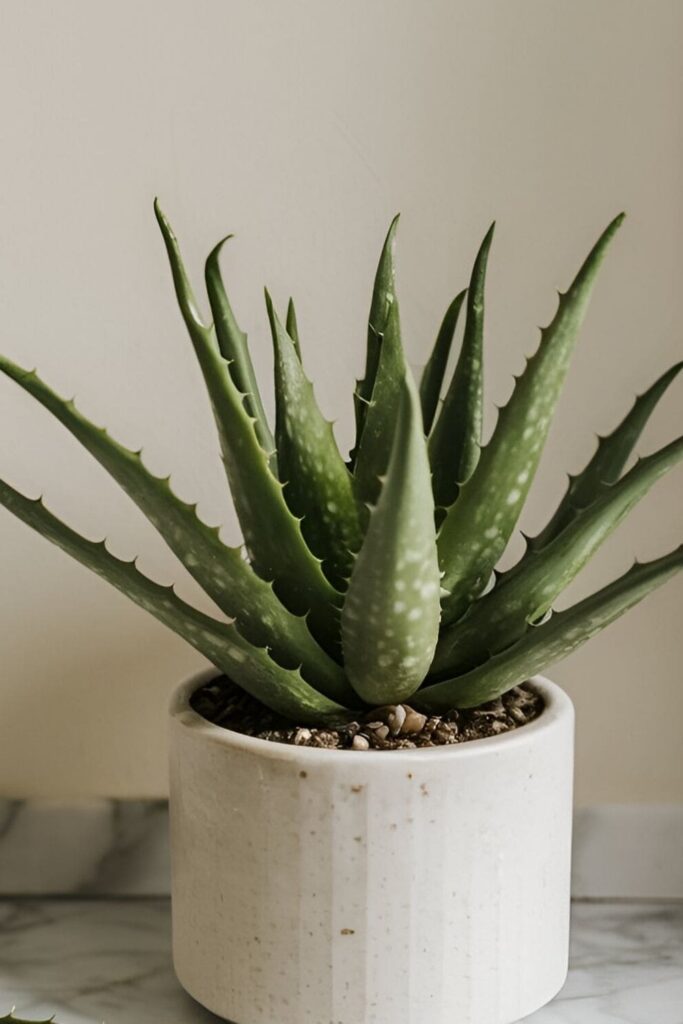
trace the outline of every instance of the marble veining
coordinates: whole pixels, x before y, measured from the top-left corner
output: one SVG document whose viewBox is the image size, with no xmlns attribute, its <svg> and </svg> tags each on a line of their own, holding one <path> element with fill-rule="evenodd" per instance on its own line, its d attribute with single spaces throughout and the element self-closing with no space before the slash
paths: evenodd
<svg viewBox="0 0 683 1024">
<path fill-rule="evenodd" d="M 168 842 L 168 808 L 165 800 L 129 800 L 92 799 L 76 801 L 37 800 L 0 800 L 0 896 L 27 895 L 45 896 L 56 895 L 152 896 L 169 894 L 170 876 Z"/>
<path fill-rule="evenodd" d="M 55 1015 L 59 1024 L 209 1024 L 218 1020 L 187 997 L 175 981 L 170 959 L 170 920 L 168 900 L 147 898 L 138 900 L 9 900 L 0 902 L 0 1015 L 15 1005 L 18 1013 L 30 1019 Z M 563 991 L 551 1005 L 527 1018 L 527 1024 L 683 1024 L 683 903 L 578 903 L 574 905 L 570 977 Z"/>
<path fill-rule="evenodd" d="M 166 896 L 170 889 L 167 804 L 164 800 L 114 800 L 102 798 L 72 801 L 0 799 L 0 897 L 32 895 Z M 683 899 L 683 804 L 673 805 L 601 805 L 578 809 L 575 815 L 572 893 L 579 898 L 622 898 Z"/>
</svg>

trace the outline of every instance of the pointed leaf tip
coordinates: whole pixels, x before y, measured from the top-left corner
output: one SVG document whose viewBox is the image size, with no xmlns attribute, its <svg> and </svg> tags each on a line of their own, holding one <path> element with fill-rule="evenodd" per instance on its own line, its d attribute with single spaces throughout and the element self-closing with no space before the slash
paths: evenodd
<svg viewBox="0 0 683 1024">
<path fill-rule="evenodd" d="M 302 356 L 296 311 L 293 298 L 289 297 L 286 313 L 286 323 L 285 321 L 286 330 L 294 344 L 295 350 L 300 362 L 302 361 Z"/>
<path fill-rule="evenodd" d="M 429 358 L 423 370 L 420 386 L 420 390 L 425 434 L 430 434 L 437 412 L 446 370 L 461 310 L 467 293 L 466 289 L 456 295 L 449 305 L 445 313 Z"/>
<path fill-rule="evenodd" d="M 444 584 L 451 594 L 444 604 L 444 621 L 451 623 L 457 620 L 470 602 L 480 593 L 509 540 L 534 477 L 580 327 L 585 315 L 593 285 L 609 244 L 624 216 L 619 214 L 602 233 L 581 266 L 567 292 L 560 301 L 552 323 L 542 332 L 540 346 L 528 361 L 506 405 L 501 409 L 490 441 L 482 451 L 475 469 L 449 509 L 439 534 L 439 547 L 442 567 L 445 571 Z M 482 536 L 490 538 L 483 549 L 477 549 L 473 544 Z"/>
<path fill-rule="evenodd" d="M 214 263 L 218 258 L 225 243 L 235 237 L 233 233 L 229 233 L 223 237 L 214 245 L 207 258 L 207 263 Z"/>
<path fill-rule="evenodd" d="M 267 296 L 274 353 L 276 414 L 276 437 L 280 478 L 285 483 L 284 496 L 291 513 L 299 519 L 303 535 L 311 550 L 322 564 L 327 577 L 338 589 L 349 572 L 352 553 L 360 548 L 361 536 L 359 517 L 350 475 L 337 447 L 332 427 L 319 410 L 312 384 L 305 375 L 293 338 L 283 327 Z"/>
<path fill-rule="evenodd" d="M 529 538 L 531 550 L 537 551 L 544 547 L 560 533 L 578 514 L 580 510 L 590 505 L 598 496 L 603 485 L 616 483 L 620 476 L 657 404 L 683 368 L 683 361 L 675 364 L 657 378 L 652 385 L 636 398 L 631 408 L 621 422 L 611 433 L 604 435 L 596 434 L 598 443 L 596 451 L 582 472 L 568 475 L 568 486 L 564 496 L 550 520 L 537 536 Z M 513 571 L 518 572 L 522 565 L 520 561 Z"/>
<path fill-rule="evenodd" d="M 275 444 L 263 405 L 250 354 L 246 333 L 239 327 L 226 291 L 220 267 L 220 254 L 223 244 L 234 236 L 229 234 L 216 245 L 207 258 L 205 265 L 205 282 L 213 317 L 215 334 L 222 357 L 229 362 L 229 375 L 244 398 L 245 407 L 254 425 L 260 445 L 268 453 L 272 467 L 277 466 L 274 453 Z"/>
<path fill-rule="evenodd" d="M 450 383 L 429 441 L 429 448 L 435 505 L 440 508 L 449 508 L 455 502 L 461 487 L 472 476 L 480 456 L 483 415 L 483 345 L 485 288 L 488 259 L 495 226 L 495 221 L 488 230 L 478 250 L 466 295 L 466 319 L 461 351 Z"/>
</svg>

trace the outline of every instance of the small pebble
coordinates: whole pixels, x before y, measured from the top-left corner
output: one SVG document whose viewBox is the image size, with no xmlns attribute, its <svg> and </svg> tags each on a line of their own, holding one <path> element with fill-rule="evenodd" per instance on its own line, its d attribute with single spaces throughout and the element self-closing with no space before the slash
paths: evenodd
<svg viewBox="0 0 683 1024">
<path fill-rule="evenodd" d="M 425 715 L 418 712 L 411 708 L 405 709 L 405 716 L 400 728 L 401 735 L 419 733 L 424 729 L 427 719 Z"/>
<path fill-rule="evenodd" d="M 392 708 L 388 717 L 388 724 L 392 734 L 395 736 L 401 733 L 402 730 L 407 717 L 408 711 L 404 705 L 398 705 Z M 415 714 L 412 709 L 410 713 Z"/>
<path fill-rule="evenodd" d="M 435 729 L 434 736 L 441 744 L 445 744 L 451 741 L 453 737 L 453 732 L 449 725 L 442 721 Z"/>
<path fill-rule="evenodd" d="M 365 735 L 358 733 L 353 738 L 351 746 L 351 749 L 356 750 L 361 750 L 365 751 L 370 749 L 370 744 L 368 739 Z"/>
</svg>

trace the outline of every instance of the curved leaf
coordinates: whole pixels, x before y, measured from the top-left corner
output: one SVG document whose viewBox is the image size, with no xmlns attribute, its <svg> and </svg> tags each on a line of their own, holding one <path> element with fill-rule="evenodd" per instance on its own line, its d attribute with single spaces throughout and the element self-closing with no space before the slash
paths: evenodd
<svg viewBox="0 0 683 1024">
<path fill-rule="evenodd" d="M 548 611 L 557 597 L 574 578 L 608 536 L 657 481 L 683 458 L 683 437 L 642 460 L 616 484 L 603 484 L 593 503 L 578 513 L 558 536 L 543 548 L 524 557 L 521 569 L 502 574 L 494 589 L 474 603 L 466 615 L 442 634 L 432 669 L 434 673 L 458 674 L 484 661 L 487 654 L 503 649 L 523 634 L 528 624 L 536 621 Z"/>
<path fill-rule="evenodd" d="M 541 332 L 541 343 L 517 381 L 511 398 L 501 410 L 492 438 L 483 450 L 474 473 L 462 487 L 455 503 L 449 509 L 439 532 L 439 555 L 444 576 L 442 584 L 448 595 L 442 604 L 445 624 L 457 620 L 469 604 L 484 588 L 512 533 L 536 471 L 549 426 L 567 370 L 576 337 L 584 317 L 595 278 L 608 246 L 624 217 L 620 214 L 603 233 L 584 263 L 567 293 L 561 294 L 557 312 L 550 326 Z"/>
<path fill-rule="evenodd" d="M 304 539 L 299 522 L 288 509 L 280 483 L 271 471 L 268 455 L 260 445 L 252 420 L 243 404 L 243 397 L 235 385 L 219 349 L 213 329 L 203 324 L 182 263 L 177 242 L 168 222 L 156 203 L 155 209 L 168 254 L 179 304 L 209 392 L 218 429 L 225 467 L 249 556 L 259 575 L 268 580 L 274 580 L 278 597 L 296 614 L 308 613 L 313 633 L 331 649 L 337 644 L 339 630 L 337 606 L 340 598 L 323 573 L 320 561 L 310 551 Z"/>
<path fill-rule="evenodd" d="M 403 384 L 399 420 L 386 479 L 378 503 L 371 516 L 365 540 L 355 564 L 342 613 L 342 638 L 347 675 L 356 692 L 369 703 L 377 705 L 405 700 L 417 690 L 429 667 L 437 641 L 440 611 L 440 580 L 432 504 L 427 498 L 430 492 L 430 472 L 418 395 L 412 380 L 406 375 Z"/>
<path fill-rule="evenodd" d="M 373 395 L 380 359 L 382 337 L 386 329 L 386 323 L 390 307 L 396 302 L 394 257 L 395 241 L 399 218 L 398 213 L 392 221 L 384 242 L 374 282 L 368 326 L 365 373 L 363 379 L 358 380 L 354 398 L 356 421 L 356 438 L 354 447 L 350 455 L 350 468 L 354 467 L 360 446 L 368 407 Z"/>
<path fill-rule="evenodd" d="M 435 505 L 439 508 L 447 508 L 453 504 L 461 487 L 472 475 L 480 457 L 483 414 L 483 350 L 484 294 L 487 263 L 495 225 L 491 225 L 481 245 L 475 261 L 467 294 L 467 316 L 461 350 L 455 370 L 429 441 L 429 449 Z"/>
<path fill-rule="evenodd" d="M 683 567 L 683 546 L 660 558 L 644 564 L 636 564 L 624 575 L 603 589 L 568 609 L 554 614 L 542 625 L 529 628 L 520 640 L 476 669 L 458 677 L 423 688 L 414 703 L 428 711 L 436 712 L 459 708 L 475 707 L 497 697 L 571 653 L 635 605 L 657 587 L 668 580 Z"/>
<path fill-rule="evenodd" d="M 541 549 L 556 537 L 581 510 L 592 502 L 599 492 L 602 484 L 611 484 L 617 481 L 645 426 L 660 399 L 683 367 L 683 362 L 679 362 L 663 374 L 648 390 L 638 397 L 629 413 L 611 434 L 598 439 L 598 448 L 586 467 L 579 475 L 570 478 L 570 484 L 558 508 L 545 528 L 535 537 L 528 540 L 529 548 L 534 551 Z"/>
<path fill-rule="evenodd" d="M 448 361 L 460 312 L 467 290 L 463 290 L 451 302 L 445 314 L 436 338 L 430 357 L 423 370 L 420 385 L 420 395 L 425 433 L 429 435 L 436 415 Z"/>
<path fill-rule="evenodd" d="M 256 645 L 271 647 L 275 659 L 289 667 L 303 666 L 303 672 L 324 692 L 339 699 L 350 694 L 342 669 L 320 648 L 311 635 L 304 619 L 288 611 L 274 594 L 271 584 L 259 578 L 243 558 L 239 549 L 226 546 L 220 539 L 218 528 L 210 528 L 197 517 L 196 506 L 181 501 L 171 490 L 169 480 L 155 477 L 143 464 L 140 452 L 133 452 L 112 439 L 105 429 L 96 426 L 77 409 L 73 401 L 65 401 L 44 383 L 34 371 L 27 371 L 0 355 L 0 371 L 12 379 L 57 418 L 135 502 L 200 586 L 225 614 L 235 619 L 246 638 Z"/>
<path fill-rule="evenodd" d="M 228 236 L 215 246 L 205 263 L 205 282 L 212 312 L 217 340 L 221 354 L 229 362 L 229 371 L 237 389 L 243 394 L 245 408 L 254 421 L 254 428 L 262 448 L 269 456 L 273 469 L 276 464 L 275 442 L 265 414 L 248 347 L 247 336 L 238 326 L 228 299 L 220 269 L 219 257 L 224 243 L 233 236 Z"/>
<path fill-rule="evenodd" d="M 246 691 L 278 713 L 302 722 L 338 719 L 344 715 L 344 709 L 318 692 L 304 680 L 299 671 L 286 669 L 276 663 L 264 648 L 254 646 L 243 637 L 234 624 L 220 623 L 189 605 L 177 596 L 172 588 L 159 585 L 140 572 L 134 562 L 121 561 L 108 551 L 104 542 L 93 542 L 83 537 L 48 511 L 40 500 L 28 499 L 5 482 L 0 480 L 0 503 L 21 520 L 111 584 L 186 640 Z"/>
<path fill-rule="evenodd" d="M 39 1021 L 36 1020 L 32 1021 L 28 1021 L 14 1016 L 14 1011 L 11 1011 L 10 1013 L 4 1016 L 0 1017 L 0 1024 L 56 1024 L 54 1015 L 50 1018 Z"/>
<path fill-rule="evenodd" d="M 364 506 L 374 505 L 381 489 L 381 478 L 387 469 L 394 439 L 407 370 L 401 340 L 398 305 L 395 300 L 390 306 L 384 334 L 381 339 L 380 356 L 371 400 L 367 408 L 363 432 L 357 454 L 354 472 L 354 482 L 356 497 Z"/>
<path fill-rule="evenodd" d="M 354 495 L 351 475 L 338 450 L 331 423 L 324 418 L 318 407 L 311 382 L 306 376 L 292 340 L 281 324 L 267 292 L 266 299 L 273 340 L 275 364 L 276 427 L 280 478 L 285 485 L 285 497 L 292 512 L 301 519 L 302 530 L 308 546 L 322 561 L 326 574 L 337 588 L 343 588 L 350 573 L 354 554 L 360 547 L 362 539 L 358 509 Z"/>
</svg>

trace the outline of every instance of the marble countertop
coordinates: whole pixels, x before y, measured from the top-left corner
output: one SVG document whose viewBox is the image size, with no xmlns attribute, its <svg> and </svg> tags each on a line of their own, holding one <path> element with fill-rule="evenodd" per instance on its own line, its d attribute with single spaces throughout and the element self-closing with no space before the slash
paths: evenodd
<svg viewBox="0 0 683 1024">
<path fill-rule="evenodd" d="M 170 913 L 167 899 L 8 900 L 0 902 L 0 1016 L 15 1006 L 20 1017 L 44 1019 L 55 1013 L 57 1024 L 214 1024 L 219 1020 L 185 996 L 174 977 L 170 960 Z M 683 1024 L 683 903 L 599 903 L 575 903 L 573 911 L 572 966 L 565 989 L 551 1005 L 527 1018 L 528 1024 Z"/>
</svg>

